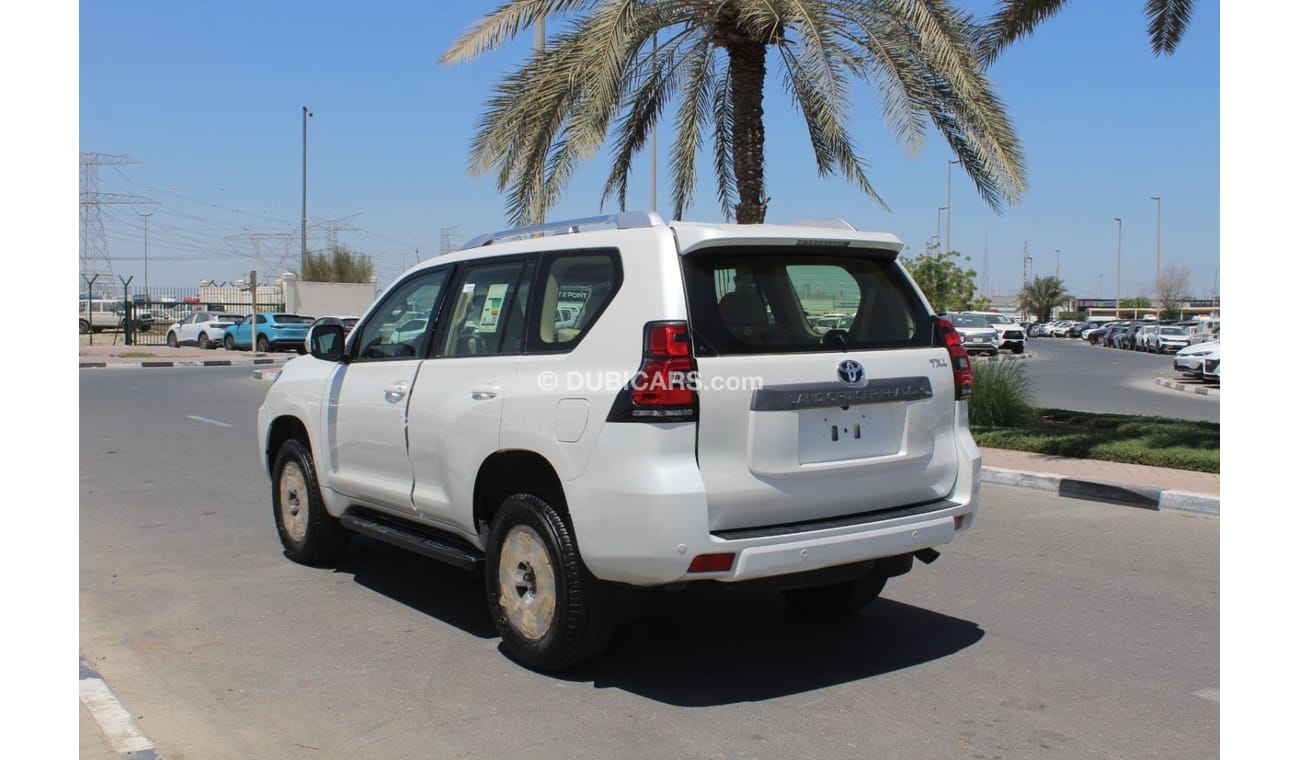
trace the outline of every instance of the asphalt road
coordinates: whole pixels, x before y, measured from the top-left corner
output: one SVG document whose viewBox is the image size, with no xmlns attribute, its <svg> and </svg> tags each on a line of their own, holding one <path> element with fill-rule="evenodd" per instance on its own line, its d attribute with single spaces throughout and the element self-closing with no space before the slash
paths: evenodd
<svg viewBox="0 0 1300 760">
<path fill-rule="evenodd" d="M 1180 379 L 1173 369 L 1173 356 L 1094 346 L 1078 339 L 1033 338 L 1028 341 L 1027 350 L 1036 356 L 1026 362 L 1037 407 L 1093 412 L 1152 415 L 1184 419 L 1219 422 L 1219 398 L 1178 391 L 1155 384 L 1156 377 Z"/>
<path fill-rule="evenodd" d="M 820 626 L 793 615 L 774 594 L 686 591 L 652 599 L 641 619 L 619 632 L 604 660 L 561 677 L 530 672 L 500 654 L 478 580 L 396 549 L 358 538 L 339 568 L 313 570 L 283 558 L 271 520 L 268 484 L 255 459 L 254 417 L 266 386 L 245 368 L 83 371 L 80 376 L 80 646 L 167 758 L 640 757 L 858 758 L 863 757 L 1122 757 L 1213 758 L 1219 755 L 1219 521 L 1137 510 L 987 487 L 975 527 L 933 564 L 891 582 L 882 599 L 846 623 Z"/>
</svg>

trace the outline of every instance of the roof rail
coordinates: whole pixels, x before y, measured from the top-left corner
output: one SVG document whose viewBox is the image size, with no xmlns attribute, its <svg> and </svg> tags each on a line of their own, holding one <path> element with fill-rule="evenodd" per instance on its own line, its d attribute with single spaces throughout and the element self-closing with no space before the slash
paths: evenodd
<svg viewBox="0 0 1300 760">
<path fill-rule="evenodd" d="M 491 244 L 502 240 L 550 234 L 572 234 L 580 231 L 580 228 L 595 225 L 613 225 L 620 229 L 667 226 L 661 216 L 656 211 L 625 212 L 552 222 L 529 226 L 503 230 L 477 236 L 464 245 L 458 250 L 466 250 Z"/>
</svg>

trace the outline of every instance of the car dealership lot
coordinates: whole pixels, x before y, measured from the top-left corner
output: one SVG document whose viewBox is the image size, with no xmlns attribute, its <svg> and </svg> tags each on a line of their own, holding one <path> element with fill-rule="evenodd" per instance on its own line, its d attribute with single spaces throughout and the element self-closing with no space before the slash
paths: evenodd
<svg viewBox="0 0 1300 760">
<path fill-rule="evenodd" d="M 1063 754 L 1069 756 L 1215 756 L 1218 746 L 1218 522 L 986 487 L 980 514 L 967 540 L 946 548 L 934 568 L 921 567 L 888 588 L 881 600 L 845 624 L 815 625 L 789 613 L 778 595 L 697 590 L 649 607 L 638 621 L 617 634 L 606 659 L 562 677 L 538 675 L 503 658 L 482 600 L 481 580 L 383 545 L 359 539 L 338 567 L 316 569 L 295 565 L 282 557 L 271 518 L 269 487 L 254 452 L 254 413 L 267 386 L 238 368 L 93 371 L 81 374 L 81 648 L 167 757 L 319 756 L 336 757 L 938 756 Z M 201 415 L 191 408 L 196 392 L 206 399 Z"/>
</svg>

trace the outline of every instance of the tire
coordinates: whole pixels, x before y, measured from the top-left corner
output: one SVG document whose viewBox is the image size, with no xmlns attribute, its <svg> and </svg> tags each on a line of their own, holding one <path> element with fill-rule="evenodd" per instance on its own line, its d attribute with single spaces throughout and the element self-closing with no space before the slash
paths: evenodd
<svg viewBox="0 0 1300 760">
<path fill-rule="evenodd" d="M 206 350 L 212 348 L 213 346 L 212 342 L 210 341 L 206 332 L 201 332 L 198 337 L 197 344 L 198 348 Z"/>
<path fill-rule="evenodd" d="M 601 583 L 585 568 L 568 525 L 549 503 L 535 495 L 522 493 L 505 498 L 491 527 L 486 555 L 485 582 L 489 610 L 507 653 L 522 664 L 541 671 L 555 671 L 579 665 L 596 657 L 607 646 L 612 630 L 603 602 Z"/>
<path fill-rule="evenodd" d="M 92 332 L 91 324 L 86 320 L 79 320 L 79 332 L 82 334 L 88 334 Z"/>
<path fill-rule="evenodd" d="M 1013 344 L 1011 348 L 1012 353 L 1018 355 L 1023 353 L 1025 348 L 1022 342 L 1021 344 Z"/>
<path fill-rule="evenodd" d="M 175 332 L 169 331 L 166 338 L 166 342 L 168 346 L 174 348 L 178 347 L 178 342 L 177 337 Z"/>
<path fill-rule="evenodd" d="M 326 564 L 340 557 L 346 547 L 350 534 L 324 507 L 310 451 L 300 440 L 290 439 L 280 446 L 272 470 L 272 505 L 276 528 L 286 555 L 293 561 L 308 565 Z"/>
<path fill-rule="evenodd" d="M 259 336 L 257 340 L 257 351 L 260 353 L 266 353 L 270 352 L 270 347 L 269 340 L 264 336 Z"/>
<path fill-rule="evenodd" d="M 816 618 L 828 618 L 849 615 L 878 598 L 886 584 L 888 578 L 873 572 L 855 579 L 821 586 L 790 588 L 781 591 L 788 604 L 805 615 Z"/>
<path fill-rule="evenodd" d="M 230 351 L 234 351 L 235 347 L 233 337 L 228 334 L 224 336 L 223 342 L 225 350 Z"/>
</svg>

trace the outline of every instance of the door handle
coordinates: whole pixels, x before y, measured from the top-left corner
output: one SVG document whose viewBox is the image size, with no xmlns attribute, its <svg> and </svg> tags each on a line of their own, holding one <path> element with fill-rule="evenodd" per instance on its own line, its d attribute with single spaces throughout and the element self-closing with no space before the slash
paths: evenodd
<svg viewBox="0 0 1300 760">
<path fill-rule="evenodd" d="M 489 383 L 471 388 L 471 399 L 476 401 L 489 400 L 495 398 L 500 391 L 501 387 L 499 383 Z"/>
<path fill-rule="evenodd" d="M 391 384 L 385 387 L 384 392 L 385 400 L 391 402 L 396 402 L 405 397 L 409 390 L 409 384 L 405 381 L 400 381 Z"/>
</svg>

